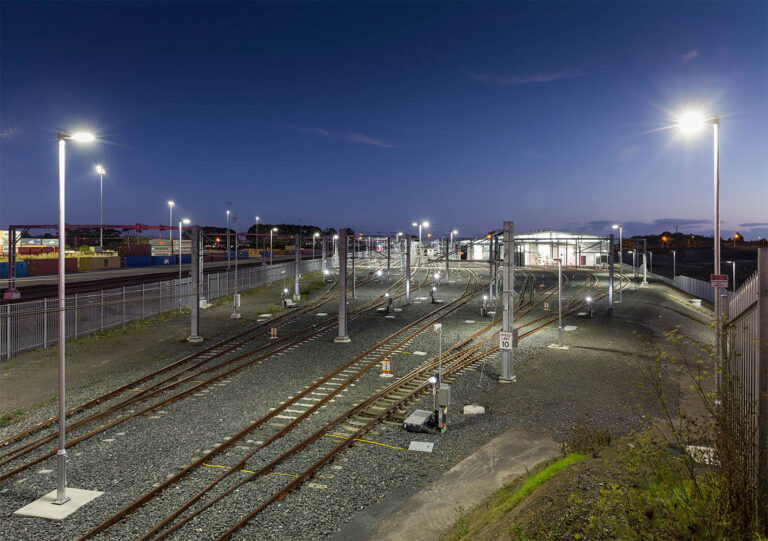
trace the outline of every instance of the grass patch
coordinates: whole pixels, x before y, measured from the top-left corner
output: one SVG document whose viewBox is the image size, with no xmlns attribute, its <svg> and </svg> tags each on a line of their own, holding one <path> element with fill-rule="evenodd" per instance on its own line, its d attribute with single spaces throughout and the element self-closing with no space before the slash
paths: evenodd
<svg viewBox="0 0 768 541">
<path fill-rule="evenodd" d="M 500 519 L 519 504 L 536 489 L 548 481 L 560 471 L 584 459 L 587 455 L 579 453 L 571 453 L 547 464 L 537 471 L 501 489 L 467 514 L 461 505 L 457 509 L 457 520 L 451 531 L 445 538 L 450 541 L 458 541 L 464 539 L 470 539 Z"/>
</svg>

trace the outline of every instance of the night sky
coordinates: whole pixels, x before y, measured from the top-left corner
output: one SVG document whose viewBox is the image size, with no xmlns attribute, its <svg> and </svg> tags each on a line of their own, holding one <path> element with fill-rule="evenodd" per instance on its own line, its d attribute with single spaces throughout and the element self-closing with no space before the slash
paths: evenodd
<svg viewBox="0 0 768 541">
<path fill-rule="evenodd" d="M 365 231 L 413 231 L 410 222 L 426 218 L 440 234 L 457 227 L 464 235 L 500 228 L 504 219 L 515 220 L 517 232 L 546 228 L 607 234 L 613 222 L 623 222 L 626 236 L 672 230 L 712 234 L 712 129 L 686 138 L 670 127 L 677 113 L 691 107 L 722 118 L 722 213 L 724 238 L 738 230 L 748 239 L 768 236 L 768 2 L 372 3 L 303 3 L 13 2 L 0 2 L 0 229 L 11 223 L 56 223 L 56 131 L 93 130 L 100 139 L 92 145 L 68 144 L 68 223 L 98 223 L 99 195 L 95 163 L 105 165 L 105 223 L 168 223 L 168 198 L 177 201 L 174 217 L 190 217 L 195 223 L 224 226 L 227 200 L 245 230 L 258 214 L 267 223 L 300 223 Z"/>
</svg>

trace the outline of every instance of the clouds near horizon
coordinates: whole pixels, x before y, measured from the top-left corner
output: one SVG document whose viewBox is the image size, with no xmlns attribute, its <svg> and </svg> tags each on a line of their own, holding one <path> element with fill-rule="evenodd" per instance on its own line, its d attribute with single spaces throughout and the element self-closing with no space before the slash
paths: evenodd
<svg viewBox="0 0 768 541">
<path fill-rule="evenodd" d="M 522 74 L 507 76 L 494 76 L 483 74 L 471 74 L 469 77 L 477 81 L 492 84 L 498 84 L 506 86 L 511 86 L 536 83 L 544 83 L 556 81 L 564 79 L 572 79 L 584 76 L 584 71 L 580 68 L 573 67 L 556 72 L 540 72 L 529 74 Z"/>
<path fill-rule="evenodd" d="M 386 148 L 391 148 L 395 146 L 385 141 L 356 132 L 348 131 L 344 132 L 340 131 L 331 131 L 316 127 L 301 127 L 299 130 L 305 133 L 322 137 L 342 140 L 357 143 Z"/>
</svg>

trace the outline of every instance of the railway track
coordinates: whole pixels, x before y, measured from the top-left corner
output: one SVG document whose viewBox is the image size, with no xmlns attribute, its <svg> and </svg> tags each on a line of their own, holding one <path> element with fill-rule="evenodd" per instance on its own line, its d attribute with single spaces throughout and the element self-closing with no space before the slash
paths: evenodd
<svg viewBox="0 0 768 541">
<path fill-rule="evenodd" d="M 98 428 L 69 440 L 68 447 L 76 445 L 122 423 L 199 392 L 207 387 L 244 369 L 328 331 L 337 326 L 337 319 L 332 317 L 319 321 L 276 340 L 269 341 L 242 354 L 238 353 L 259 338 L 263 338 L 265 331 L 277 323 L 284 324 L 312 311 L 329 299 L 325 298 L 254 326 L 236 335 L 99 397 L 70 410 L 67 414 L 71 417 L 113 399 L 119 400 L 86 417 L 74 420 L 66 426 L 68 435 L 72 435 L 97 422 L 103 422 Z M 0 453 L 0 467 L 18 460 L 57 438 L 59 431 L 54 431 L 32 441 L 22 441 L 26 437 L 54 425 L 57 419 L 52 418 L 0 442 L 0 447 L 12 447 Z M 10 470 L 0 474 L 0 483 L 55 455 L 54 449 Z M 382 295 L 359 306 L 349 312 L 348 318 L 353 319 L 385 302 Z M 120 415 L 125 410 L 152 398 L 159 398 L 156 402 L 139 410 Z M 404 277 L 391 285 L 388 290 L 398 289 L 404 284 Z M 193 385 L 168 396 L 167 394 L 187 384 Z M 104 422 L 109 417 L 116 415 L 116 419 Z M 393 297 L 398 298 L 403 293 L 394 293 Z M 219 359 L 217 364 L 203 366 Z M 427 270 L 424 280 L 428 280 L 430 275 Z M 127 393 L 132 393 L 126 398 L 120 398 Z M 143 389 L 134 389 L 139 384 Z M 20 441 L 22 445 L 12 446 Z"/>
</svg>

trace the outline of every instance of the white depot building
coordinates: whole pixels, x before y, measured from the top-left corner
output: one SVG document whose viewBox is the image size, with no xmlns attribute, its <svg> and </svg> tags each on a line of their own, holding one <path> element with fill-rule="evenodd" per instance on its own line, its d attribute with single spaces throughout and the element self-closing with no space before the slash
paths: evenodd
<svg viewBox="0 0 768 541">
<path fill-rule="evenodd" d="M 609 238 L 597 235 L 545 230 L 515 234 L 515 251 L 517 255 L 515 261 L 516 266 L 540 266 L 555 265 L 558 258 L 562 260 L 564 266 L 576 266 L 597 267 L 606 266 L 608 262 L 609 247 Z M 491 241 L 487 238 L 473 241 L 468 251 L 472 260 L 488 260 Z"/>
<path fill-rule="evenodd" d="M 556 260 L 560 258 L 565 266 L 577 266 L 596 267 L 607 265 L 610 247 L 608 238 L 598 235 L 543 230 L 526 233 L 516 234 L 515 239 L 516 252 L 518 252 L 517 263 L 527 266 L 546 265 L 556 264 Z"/>
</svg>

